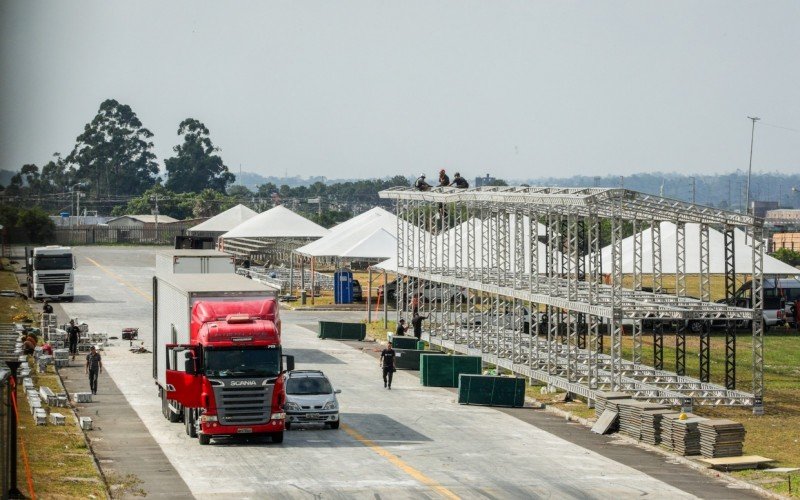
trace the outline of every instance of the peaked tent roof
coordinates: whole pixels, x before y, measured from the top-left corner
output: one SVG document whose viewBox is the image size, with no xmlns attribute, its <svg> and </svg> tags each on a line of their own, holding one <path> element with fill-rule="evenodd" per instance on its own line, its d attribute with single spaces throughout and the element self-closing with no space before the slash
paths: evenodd
<svg viewBox="0 0 800 500">
<path fill-rule="evenodd" d="M 676 224 L 664 220 L 661 224 L 661 255 L 662 274 L 675 274 L 677 267 Z M 695 223 L 686 223 L 685 228 L 685 271 L 689 274 L 700 274 L 700 225 Z M 746 234 L 737 228 L 734 232 L 735 269 L 737 273 L 752 273 L 752 247 L 746 243 Z M 709 273 L 714 274 L 725 274 L 724 254 L 716 249 L 724 248 L 724 235 L 713 228 L 709 228 L 709 246 L 711 250 L 709 257 Z M 764 275 L 800 275 L 800 270 L 782 262 L 768 255 L 764 255 L 763 271 Z M 641 232 L 642 236 L 641 254 L 643 274 L 652 273 L 653 268 L 652 251 L 652 230 L 646 229 Z M 633 235 L 622 240 L 622 272 L 628 274 L 633 273 Z M 603 272 L 610 272 L 611 254 L 611 245 L 601 248 L 601 255 Z"/>
<path fill-rule="evenodd" d="M 218 214 L 211 218 L 189 229 L 188 232 L 226 232 L 231 230 L 243 222 L 259 214 L 255 211 L 241 204 L 239 204 L 231 208 Z"/>
<path fill-rule="evenodd" d="M 374 216 L 361 219 L 361 223 L 342 227 L 337 226 L 326 236 L 297 249 L 296 252 L 300 254 L 315 257 L 340 257 L 357 243 L 366 238 L 378 230 L 383 229 L 396 239 L 397 219 L 394 215 L 389 213 L 388 215 Z M 383 255 L 376 255 L 377 259 Z M 344 225 L 351 221 L 345 221 Z"/>
<path fill-rule="evenodd" d="M 342 252 L 341 257 L 370 259 L 375 258 L 388 258 L 397 254 L 397 241 L 396 237 L 385 229 L 381 228 L 372 232 L 371 234 L 359 241 L 348 250 Z"/>
<path fill-rule="evenodd" d="M 329 230 L 290 210 L 282 205 L 278 205 L 243 222 L 221 236 L 223 238 L 319 238 L 328 234 Z"/>
</svg>

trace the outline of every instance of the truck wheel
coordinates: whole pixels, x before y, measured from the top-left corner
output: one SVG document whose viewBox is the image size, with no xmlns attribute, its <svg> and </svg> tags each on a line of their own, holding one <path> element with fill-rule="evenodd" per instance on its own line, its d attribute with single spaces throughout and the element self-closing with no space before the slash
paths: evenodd
<svg viewBox="0 0 800 500">
<path fill-rule="evenodd" d="M 197 437 L 197 433 L 195 423 L 194 410 L 190 409 L 184 409 L 184 421 L 187 435 L 192 438 Z"/>
<path fill-rule="evenodd" d="M 201 434 L 197 437 L 199 437 L 199 441 L 200 445 L 206 445 L 210 444 L 211 438 L 211 436 L 207 434 Z"/>
<path fill-rule="evenodd" d="M 335 421 L 337 422 L 330 422 L 329 425 L 331 429 L 339 429 L 340 425 L 340 421 Z"/>
<path fill-rule="evenodd" d="M 272 442 L 278 444 L 282 443 L 284 439 L 284 432 L 282 431 L 280 432 L 272 433 L 271 438 L 272 438 Z"/>
</svg>

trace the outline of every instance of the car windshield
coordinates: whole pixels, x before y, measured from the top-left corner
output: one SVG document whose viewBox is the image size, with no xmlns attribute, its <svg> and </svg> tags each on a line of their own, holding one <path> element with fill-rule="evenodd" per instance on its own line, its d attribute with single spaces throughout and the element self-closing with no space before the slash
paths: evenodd
<svg viewBox="0 0 800 500">
<path fill-rule="evenodd" d="M 63 254 L 61 255 L 37 255 L 34 260 L 34 270 L 69 270 L 73 268 L 73 259 L 71 254 Z"/>
<path fill-rule="evenodd" d="M 275 377 L 280 373 L 281 357 L 279 349 L 251 348 L 253 349 L 207 349 L 205 357 L 205 373 L 207 377 L 224 378 L 249 377 Z"/>
<path fill-rule="evenodd" d="M 286 393 L 292 395 L 315 395 L 330 394 L 333 392 L 332 387 L 328 380 L 323 377 L 300 377 L 298 378 L 289 378 L 286 387 Z"/>
</svg>

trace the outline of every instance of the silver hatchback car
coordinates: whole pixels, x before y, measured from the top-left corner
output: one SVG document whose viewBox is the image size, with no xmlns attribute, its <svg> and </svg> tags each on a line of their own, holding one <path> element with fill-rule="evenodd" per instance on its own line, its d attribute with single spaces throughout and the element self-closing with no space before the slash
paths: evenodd
<svg viewBox="0 0 800 500">
<path fill-rule="evenodd" d="M 338 400 L 336 396 L 342 390 L 334 390 L 330 382 L 323 372 L 318 370 L 295 370 L 288 373 L 286 377 L 286 401 L 284 407 L 286 415 L 285 426 L 287 430 L 294 424 L 320 423 L 328 425 L 333 429 L 338 429 L 340 424 Z"/>
</svg>

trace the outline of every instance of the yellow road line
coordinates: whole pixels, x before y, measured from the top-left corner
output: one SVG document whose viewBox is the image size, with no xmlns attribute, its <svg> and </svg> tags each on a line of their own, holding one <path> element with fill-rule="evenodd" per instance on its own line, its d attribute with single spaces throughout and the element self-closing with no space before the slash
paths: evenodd
<svg viewBox="0 0 800 500">
<path fill-rule="evenodd" d="M 97 267 L 105 273 L 112 277 L 125 286 L 141 296 L 150 302 L 152 302 L 152 298 L 151 295 L 145 292 L 136 286 L 131 284 L 126 281 L 121 277 L 89 257 L 85 257 L 88 261 Z"/>
<path fill-rule="evenodd" d="M 445 487 L 441 485 L 418 470 L 411 466 L 389 451 L 375 443 L 375 442 L 366 438 L 352 428 L 342 423 L 341 428 L 350 436 L 379 455 L 419 482 L 430 487 L 444 498 L 453 499 L 453 500 L 461 498 Z"/>
</svg>

